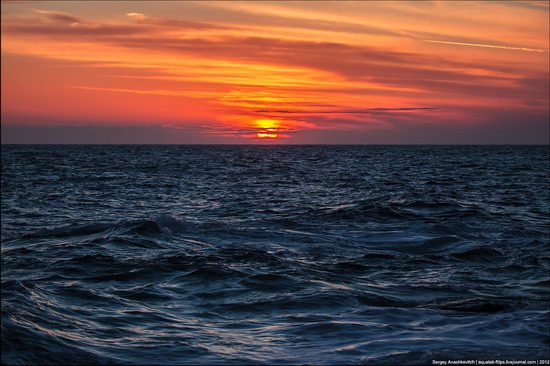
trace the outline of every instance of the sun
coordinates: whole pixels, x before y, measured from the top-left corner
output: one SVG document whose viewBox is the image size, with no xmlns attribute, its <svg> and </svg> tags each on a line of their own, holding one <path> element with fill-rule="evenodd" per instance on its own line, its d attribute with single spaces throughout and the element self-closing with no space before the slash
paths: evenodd
<svg viewBox="0 0 550 366">
<path fill-rule="evenodd" d="M 261 119 L 255 121 L 256 126 L 262 129 L 271 130 L 278 128 L 280 124 L 280 122 L 276 120 L 268 119 Z"/>
<path fill-rule="evenodd" d="M 274 139 L 278 137 L 277 131 L 278 131 L 280 125 L 279 121 L 271 119 L 261 119 L 255 121 L 255 125 L 261 130 L 257 134 L 258 138 L 270 139 Z"/>
<path fill-rule="evenodd" d="M 257 135 L 258 138 L 269 138 L 274 139 L 272 138 L 276 138 L 279 136 L 275 133 L 270 133 L 258 132 Z"/>
</svg>

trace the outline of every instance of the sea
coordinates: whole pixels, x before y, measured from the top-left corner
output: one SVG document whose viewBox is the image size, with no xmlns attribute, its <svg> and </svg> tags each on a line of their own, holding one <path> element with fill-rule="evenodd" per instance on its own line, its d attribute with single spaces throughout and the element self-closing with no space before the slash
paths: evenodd
<svg viewBox="0 0 550 366">
<path fill-rule="evenodd" d="M 523 361 L 540 364 L 550 357 L 550 146 L 481 146 L 195 145 L 1 145 L 1 365 L 140 365 L 144 364 L 167 365 L 430 365 L 443 361 Z"/>
</svg>

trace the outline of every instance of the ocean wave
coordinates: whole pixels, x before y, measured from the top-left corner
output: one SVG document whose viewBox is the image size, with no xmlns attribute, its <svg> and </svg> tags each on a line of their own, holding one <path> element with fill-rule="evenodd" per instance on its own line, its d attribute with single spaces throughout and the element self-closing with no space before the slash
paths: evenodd
<svg viewBox="0 0 550 366">
<path fill-rule="evenodd" d="M 2 364 L 431 364 L 433 359 L 542 359 L 550 350 L 549 302 L 550 266 L 548 227 L 548 147 L 265 147 L 102 146 L 88 147 L 2 147 Z"/>
</svg>

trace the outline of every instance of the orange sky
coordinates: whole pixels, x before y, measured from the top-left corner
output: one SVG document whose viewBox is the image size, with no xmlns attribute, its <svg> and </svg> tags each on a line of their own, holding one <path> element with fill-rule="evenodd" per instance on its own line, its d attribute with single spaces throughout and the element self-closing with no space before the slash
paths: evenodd
<svg viewBox="0 0 550 366">
<path fill-rule="evenodd" d="M 549 87 L 549 3 L 545 1 L 419 2 L 331 1 L 283 2 L 190 2 L 162 2 L 2 1 L 2 142 L 41 141 L 39 136 L 47 127 L 61 135 L 54 141 L 83 142 L 71 135 L 79 126 L 94 127 L 106 134 L 105 143 L 112 128 L 144 134 L 138 138 L 114 142 L 177 143 L 497 143 L 548 143 Z"/>
</svg>

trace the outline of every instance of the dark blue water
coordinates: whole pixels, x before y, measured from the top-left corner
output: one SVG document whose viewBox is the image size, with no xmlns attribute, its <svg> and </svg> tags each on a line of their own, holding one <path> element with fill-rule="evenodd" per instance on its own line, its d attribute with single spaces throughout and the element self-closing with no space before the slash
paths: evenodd
<svg viewBox="0 0 550 366">
<path fill-rule="evenodd" d="M 549 146 L 2 146 L 1 206 L 2 272 L 1 360 L 3 364 L 432 364 L 432 360 L 465 359 L 537 360 L 549 358 L 550 251 Z"/>
</svg>

